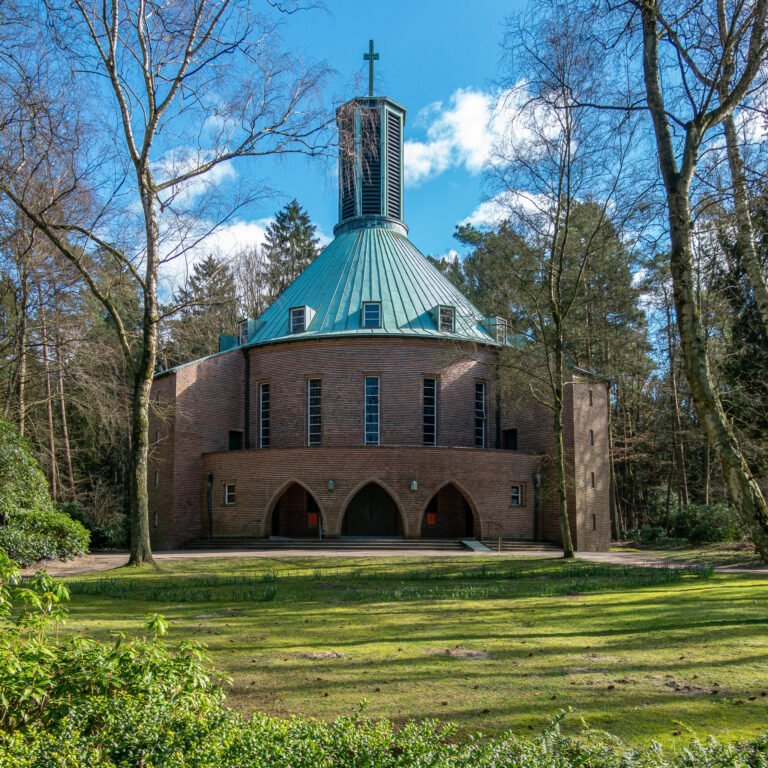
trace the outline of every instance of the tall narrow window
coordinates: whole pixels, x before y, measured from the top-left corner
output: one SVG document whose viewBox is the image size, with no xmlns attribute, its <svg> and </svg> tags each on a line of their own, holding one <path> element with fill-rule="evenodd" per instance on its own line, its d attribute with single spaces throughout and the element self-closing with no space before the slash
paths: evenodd
<svg viewBox="0 0 768 768">
<path fill-rule="evenodd" d="M 307 382 L 307 442 L 308 446 L 320 446 L 322 437 L 322 414 L 321 410 L 322 384 L 320 379 L 309 379 Z"/>
<path fill-rule="evenodd" d="M 380 381 L 378 377 L 371 376 L 365 378 L 365 434 L 364 436 L 366 445 L 379 445 L 380 441 Z"/>
<path fill-rule="evenodd" d="M 589 406 L 592 407 L 593 405 L 593 391 L 591 388 L 588 392 L 588 396 Z"/>
<path fill-rule="evenodd" d="M 437 399 L 438 395 L 437 386 L 437 380 L 434 378 L 425 378 L 423 381 L 423 445 L 428 446 L 435 446 L 437 443 Z"/>
<path fill-rule="evenodd" d="M 444 332 L 453 333 L 455 329 L 455 311 L 454 307 L 448 306 L 439 306 L 439 331 Z"/>
<path fill-rule="evenodd" d="M 270 388 L 268 383 L 261 383 L 259 386 L 259 406 L 260 410 L 259 429 L 259 444 L 260 448 L 268 448 L 270 444 Z"/>
<path fill-rule="evenodd" d="M 595 445 L 594 438 L 594 430 L 590 429 L 589 432 L 589 442 L 591 448 Z"/>
<path fill-rule="evenodd" d="M 475 447 L 485 448 L 487 443 L 486 437 L 487 427 L 486 400 L 486 384 L 483 382 L 476 382 L 475 389 Z"/>
<path fill-rule="evenodd" d="M 595 473 L 593 472 L 591 472 L 591 486 L 594 490 L 595 486 Z"/>
</svg>

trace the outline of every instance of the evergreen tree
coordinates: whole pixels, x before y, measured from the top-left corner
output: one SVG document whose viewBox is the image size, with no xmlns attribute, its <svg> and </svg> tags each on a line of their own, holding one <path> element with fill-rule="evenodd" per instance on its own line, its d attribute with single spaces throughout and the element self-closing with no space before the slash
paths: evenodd
<svg viewBox="0 0 768 768">
<path fill-rule="evenodd" d="M 270 302 L 279 296 L 285 289 L 317 256 L 319 241 L 315 235 L 316 226 L 312 224 L 307 213 L 295 199 L 276 214 L 274 222 L 266 229 L 266 241 L 263 248 L 268 264 L 267 269 L 268 294 Z"/>
<path fill-rule="evenodd" d="M 174 304 L 177 308 L 175 317 L 170 321 L 167 338 L 159 357 L 165 368 L 216 353 L 220 334 L 235 334 L 238 317 L 237 293 L 234 276 L 228 264 L 211 254 L 202 261 L 195 264 L 186 284 L 174 294 Z"/>
</svg>

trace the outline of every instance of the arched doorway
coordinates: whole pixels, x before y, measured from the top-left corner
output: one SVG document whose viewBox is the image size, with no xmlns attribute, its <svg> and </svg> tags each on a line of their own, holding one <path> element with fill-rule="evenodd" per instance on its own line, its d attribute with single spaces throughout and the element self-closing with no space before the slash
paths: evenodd
<svg viewBox="0 0 768 768">
<path fill-rule="evenodd" d="M 473 512 L 466 498 L 453 484 L 448 484 L 440 489 L 429 502 L 422 517 L 421 538 L 467 538 L 474 536 L 475 528 Z"/>
<path fill-rule="evenodd" d="M 319 507 L 313 495 L 298 483 L 292 483 L 281 495 L 274 506 L 271 518 L 271 535 L 292 538 L 320 538 L 322 520 Z"/>
<path fill-rule="evenodd" d="M 357 492 L 349 503 L 343 520 L 342 535 L 351 536 L 373 536 L 382 537 L 403 535 L 403 528 L 400 513 L 394 500 L 384 488 L 375 483 L 369 483 Z"/>
</svg>

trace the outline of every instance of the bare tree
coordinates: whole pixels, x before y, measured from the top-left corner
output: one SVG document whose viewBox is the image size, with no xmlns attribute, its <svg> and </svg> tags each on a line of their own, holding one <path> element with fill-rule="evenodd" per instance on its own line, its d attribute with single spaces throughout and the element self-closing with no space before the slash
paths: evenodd
<svg viewBox="0 0 768 768">
<path fill-rule="evenodd" d="M 19 44 L 10 54 L 32 47 L 47 52 L 26 69 L 23 54 L 4 58 L 6 78 L 20 80 L 24 110 L 22 119 L 0 119 L 14 137 L 15 151 L 4 141 L 4 167 L 0 172 L 0 193 L 10 200 L 77 270 L 110 317 L 133 382 L 130 473 L 131 563 L 151 562 L 147 486 L 149 393 L 155 368 L 160 315 L 158 289 L 164 264 L 183 259 L 205 236 L 257 193 L 217 199 L 213 182 L 227 173 L 235 159 L 293 152 L 316 153 L 322 145 L 323 120 L 312 103 L 323 69 L 303 68 L 278 51 L 277 26 L 284 9 L 277 3 L 264 2 L 261 18 L 234 0 L 173 0 L 124 0 L 22 3 L 5 18 Z M 142 315 L 137 335 L 127 324 L 103 267 L 111 262 L 114 275 L 131 280 L 141 301 Z M 35 96 L 42 87 L 46 101 Z"/>
<path fill-rule="evenodd" d="M 710 2 L 664 2 L 660 0 L 631 0 L 630 4 L 639 18 L 643 77 L 648 111 L 652 120 L 660 170 L 664 185 L 668 215 L 671 270 L 677 323 L 681 339 L 681 349 L 690 392 L 705 433 L 721 465 L 730 500 L 742 515 L 763 558 L 768 558 L 768 505 L 726 416 L 712 375 L 700 309 L 697 302 L 692 241 L 692 187 L 701 150 L 708 135 L 742 103 L 755 83 L 768 51 L 768 0 L 754 0 L 726 5 L 722 0 Z"/>
<path fill-rule="evenodd" d="M 536 377 L 529 360 L 523 361 L 533 396 L 552 410 L 553 419 L 561 533 L 565 558 L 574 557 L 568 510 L 569 482 L 566 461 L 563 418 L 573 359 L 569 352 L 581 331 L 575 310 L 585 293 L 584 281 L 601 250 L 615 235 L 615 226 L 626 212 L 620 183 L 631 146 L 632 131 L 628 116 L 618 113 L 601 113 L 579 107 L 581 102 L 594 101 L 601 79 L 597 50 L 584 18 L 571 10 L 568 3 L 559 1 L 520 19 L 507 33 L 507 48 L 514 75 L 507 84 L 499 112 L 507 116 L 506 130 L 492 160 L 490 174 L 505 210 L 529 245 L 525 256 L 509 266 L 518 277 L 519 291 L 527 308 L 514 330 L 525 335 L 543 360 L 543 375 Z"/>
</svg>

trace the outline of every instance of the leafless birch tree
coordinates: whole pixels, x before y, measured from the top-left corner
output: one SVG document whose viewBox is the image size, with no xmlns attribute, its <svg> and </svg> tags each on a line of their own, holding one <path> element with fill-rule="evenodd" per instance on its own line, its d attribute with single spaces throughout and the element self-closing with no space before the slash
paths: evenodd
<svg viewBox="0 0 768 768">
<path fill-rule="evenodd" d="M 3 103 L 0 194 L 17 207 L 77 271 L 109 315 L 133 381 L 130 479 L 131 563 L 151 562 L 147 486 L 149 393 L 155 368 L 160 315 L 159 288 L 164 264 L 181 259 L 213 229 L 262 190 L 216 199 L 213 182 L 230 171 L 232 161 L 282 153 L 315 153 L 322 144 L 323 119 L 312 101 L 323 70 L 302 67 L 280 52 L 276 32 L 285 9 L 273 2 L 243 4 L 228 0 L 81 0 L 39 3 L 22 1 L 5 6 L 3 22 L 17 44 L 0 63 L 7 79 L 27 83 L 20 116 L 13 105 Z M 141 299 L 142 315 L 138 338 L 126 324 L 110 284 L 93 264 L 112 263 L 115 275 L 130 279 Z M 40 53 L 32 61 L 21 52 L 32 46 Z M 44 88 L 45 101 L 36 96 Z"/>
</svg>

